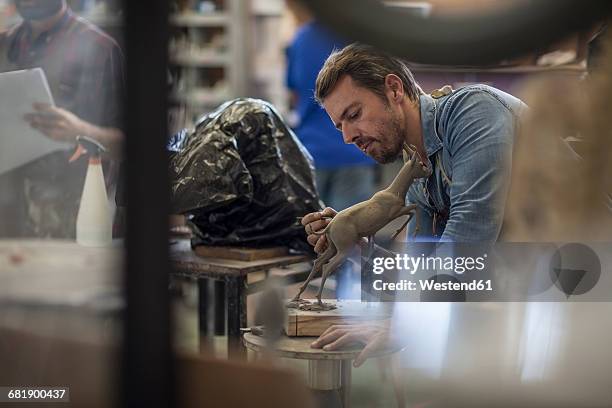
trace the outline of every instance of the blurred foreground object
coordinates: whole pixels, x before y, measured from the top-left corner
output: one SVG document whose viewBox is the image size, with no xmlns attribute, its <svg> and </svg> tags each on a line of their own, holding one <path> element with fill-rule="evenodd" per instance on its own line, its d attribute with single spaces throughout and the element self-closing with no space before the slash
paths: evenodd
<svg viewBox="0 0 612 408">
<path fill-rule="evenodd" d="M 480 65 L 523 55 L 534 50 L 543 48 L 573 32 L 588 28 L 591 24 L 612 14 L 612 3 L 605 0 L 595 0 L 584 3 L 576 0 L 547 0 L 514 2 L 511 6 L 497 7 L 480 13 L 436 15 L 425 17 L 385 7 L 380 0 L 363 0 L 356 2 L 349 0 L 338 0 L 331 2 L 324 0 L 301 0 L 321 22 L 349 40 L 367 43 L 400 57 L 405 57 L 413 62 L 446 65 Z"/>
<path fill-rule="evenodd" d="M 117 346 L 38 336 L 31 333 L 0 328 L 0 335 L 3 340 L 0 346 L 0 383 L 18 386 L 48 386 L 53 383 L 70 388 L 70 407 L 106 408 L 118 405 L 117 379 L 121 353 Z M 182 355 L 177 357 L 177 393 L 181 408 L 210 407 L 241 407 L 246 406 L 255 408 L 280 407 L 306 408 L 313 407 L 312 398 L 297 376 L 283 370 L 259 365 L 221 361 L 193 355 Z"/>
<path fill-rule="evenodd" d="M 101 345 L 117 344 L 120 337 L 120 315 L 124 305 L 120 287 L 123 258 L 123 247 L 99 248 L 83 247 L 74 242 L 54 240 L 0 240 L 0 339 L 0 383 L 4 386 L 41 387 L 46 386 L 70 387 L 71 406 L 109 407 L 113 405 L 117 387 L 112 382 L 117 378 L 120 361 L 110 359 L 99 351 Z"/>
<path fill-rule="evenodd" d="M 122 103 L 125 89 L 123 55 L 116 41 L 89 22 L 75 15 L 63 0 L 16 0 L 15 4 L 23 20 L 0 35 L 0 72 L 41 67 L 45 72 L 56 106 L 38 103 L 32 106 L 32 111 L 23 118 L 31 127 L 39 131 L 41 139 L 47 137 L 72 143 L 77 135 L 86 135 L 104 144 L 114 156 L 119 158 L 124 137 Z M 70 151 L 51 153 L 0 176 L 0 236 L 75 239 L 76 219 L 87 168 L 87 160 L 83 159 L 69 164 Z M 116 164 L 113 160 L 104 160 L 107 187 L 111 193 L 117 181 Z M 1 137 L 18 137 L 21 135 L 3 133 Z M 0 161 L 2 155 L 11 153 L 0 152 Z M 2 95 L 8 99 L 12 95 Z"/>
<path fill-rule="evenodd" d="M 583 82 L 577 83 L 553 79 L 534 81 L 525 88 L 524 97 L 531 107 L 531 112 L 516 142 L 511 190 L 506 208 L 506 220 L 504 226 L 504 239 L 533 241 L 612 240 L 612 143 L 612 122 L 609 111 L 612 101 L 612 56 L 611 39 L 609 34 L 604 40 L 604 48 L 597 67 Z"/>
<path fill-rule="evenodd" d="M 123 258 L 123 247 L 103 248 L 88 248 L 64 241 L 0 241 L 0 384 L 4 386 L 27 387 L 69 387 L 70 407 L 105 408 L 119 406 L 120 389 L 119 384 L 122 361 L 126 356 L 121 349 L 121 318 L 125 309 L 120 287 Z M 238 406 L 261 407 L 311 407 L 309 394 L 296 376 L 276 368 L 234 363 L 181 354 L 177 359 L 177 393 L 181 407 L 231 407 Z"/>
</svg>

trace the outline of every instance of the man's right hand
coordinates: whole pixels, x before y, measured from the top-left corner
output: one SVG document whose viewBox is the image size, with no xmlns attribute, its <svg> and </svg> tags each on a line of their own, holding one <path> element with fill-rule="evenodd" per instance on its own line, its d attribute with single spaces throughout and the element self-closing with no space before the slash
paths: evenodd
<svg viewBox="0 0 612 408">
<path fill-rule="evenodd" d="M 337 211 L 327 206 L 324 210 L 307 214 L 302 218 L 301 222 L 304 226 L 307 234 L 307 240 L 310 245 L 314 246 L 315 253 L 320 254 L 327 248 L 327 240 L 325 235 L 314 234 L 314 231 L 319 231 L 325 228 L 337 213 Z"/>
</svg>

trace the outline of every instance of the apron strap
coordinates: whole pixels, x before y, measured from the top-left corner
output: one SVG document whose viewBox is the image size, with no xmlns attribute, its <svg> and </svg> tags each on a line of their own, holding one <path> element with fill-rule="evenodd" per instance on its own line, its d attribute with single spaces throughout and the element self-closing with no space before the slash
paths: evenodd
<svg viewBox="0 0 612 408">
<path fill-rule="evenodd" d="M 444 223 L 448 218 L 448 212 L 444 213 L 438 211 L 434 203 L 433 202 L 435 210 L 433 211 L 432 228 L 433 235 L 437 237 L 437 231 L 436 231 L 438 224 L 441 219 Z M 446 172 L 442 163 L 441 156 L 443 152 L 441 150 L 436 153 L 435 162 L 436 160 L 436 166 L 440 169 L 440 173 L 442 177 L 444 183 L 448 186 L 452 185 L 452 181 Z M 437 99 L 444 97 L 452 93 L 454 91 L 450 85 L 446 85 L 441 88 L 435 90 L 430 93 L 432 98 Z"/>
</svg>

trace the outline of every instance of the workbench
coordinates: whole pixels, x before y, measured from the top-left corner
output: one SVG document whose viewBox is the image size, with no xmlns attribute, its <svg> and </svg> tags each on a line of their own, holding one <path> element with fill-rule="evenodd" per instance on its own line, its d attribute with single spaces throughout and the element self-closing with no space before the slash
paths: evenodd
<svg viewBox="0 0 612 408">
<path fill-rule="evenodd" d="M 170 258 L 173 277 L 184 278 L 196 281 L 198 286 L 198 321 L 200 342 L 209 335 L 208 320 L 208 285 L 211 280 L 214 284 L 215 334 L 222 335 L 227 322 L 228 356 L 244 359 L 246 355 L 240 340 L 240 329 L 247 326 L 247 316 L 246 295 L 261 290 L 260 282 L 249 287 L 247 278 L 250 273 L 261 272 L 267 274 L 272 269 L 311 260 L 307 255 L 291 255 L 258 260 L 248 261 L 203 257 L 196 254 L 192 249 L 189 239 L 173 239 L 170 246 Z M 294 280 L 299 281 L 306 279 L 309 271 L 304 271 L 304 273 L 292 276 Z"/>
</svg>

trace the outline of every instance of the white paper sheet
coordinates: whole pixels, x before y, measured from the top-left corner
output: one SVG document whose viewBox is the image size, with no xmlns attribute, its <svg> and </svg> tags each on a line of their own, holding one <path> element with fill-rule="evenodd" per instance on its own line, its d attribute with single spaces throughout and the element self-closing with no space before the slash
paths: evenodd
<svg viewBox="0 0 612 408">
<path fill-rule="evenodd" d="M 31 127 L 24 119 L 24 115 L 34 111 L 32 105 L 36 102 L 55 105 L 44 72 L 41 68 L 33 69 L 0 73 L 0 174 L 8 171 L 57 150 L 64 150 L 72 147 L 70 143 L 54 141 Z"/>
</svg>

